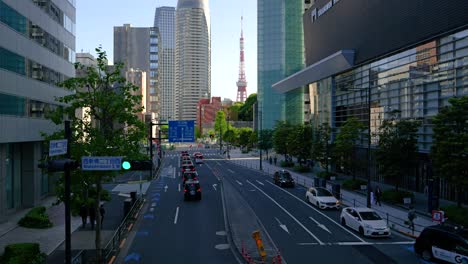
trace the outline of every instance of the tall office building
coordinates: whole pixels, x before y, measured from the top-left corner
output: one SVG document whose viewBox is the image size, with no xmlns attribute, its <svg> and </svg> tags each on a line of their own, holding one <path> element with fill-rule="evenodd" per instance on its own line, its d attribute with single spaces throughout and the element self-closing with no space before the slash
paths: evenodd
<svg viewBox="0 0 468 264">
<path fill-rule="evenodd" d="M 293 123 L 299 123 L 303 122 L 304 110 L 304 99 L 303 90 L 296 90 L 287 94 L 282 94 L 273 90 L 272 85 L 287 76 L 303 69 L 304 65 L 303 31 L 302 22 L 302 15 L 304 11 L 304 0 L 258 0 L 258 93 L 258 113 L 260 120 L 260 129 L 268 129 L 274 127 L 277 120 L 286 120 L 286 116 L 285 109 L 288 109 L 287 120 Z"/>
<path fill-rule="evenodd" d="M 202 98 L 210 98 L 211 94 L 211 56 L 210 23 L 209 7 L 208 0 L 179 0 L 176 13 L 176 65 L 175 69 L 176 91 L 175 97 L 176 107 L 176 118 L 180 120 L 196 120 L 198 101 Z"/>
<path fill-rule="evenodd" d="M 114 62 L 117 63 L 119 62 L 124 63 L 123 75 L 131 69 L 143 71 L 147 72 L 147 79 L 146 83 L 149 84 L 146 95 L 147 103 L 145 106 L 145 112 L 155 113 L 157 119 L 158 118 L 159 112 L 159 94 L 158 79 L 159 57 L 159 33 L 157 28 L 141 27 L 133 27 L 129 24 L 125 24 L 120 27 L 114 27 Z"/>
<path fill-rule="evenodd" d="M 67 91 L 55 84 L 75 76 L 75 70 L 73 64 L 75 60 L 75 0 L 54 0 L 32 1 L 0 0 L 0 183 L 0 222 L 6 220 L 8 215 L 19 209 L 35 206 L 41 199 L 49 194 L 50 190 L 49 186 L 53 186 L 50 177 L 37 168 L 38 163 L 47 153 L 49 147 L 44 145 L 41 132 L 52 133 L 61 128 L 45 118 L 46 113 L 60 105 L 53 98 L 68 95 Z"/>
<path fill-rule="evenodd" d="M 166 7 L 158 7 L 155 12 L 154 27 L 159 28 L 160 35 L 159 52 L 159 85 L 161 93 L 160 95 L 161 103 L 161 120 L 168 120 L 174 117 L 175 107 L 175 7 Z"/>
</svg>

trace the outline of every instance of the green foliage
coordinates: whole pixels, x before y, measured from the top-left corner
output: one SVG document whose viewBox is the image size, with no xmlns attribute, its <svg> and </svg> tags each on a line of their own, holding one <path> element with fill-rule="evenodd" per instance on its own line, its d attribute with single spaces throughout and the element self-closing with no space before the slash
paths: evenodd
<svg viewBox="0 0 468 264">
<path fill-rule="evenodd" d="M 468 208 L 466 208 L 455 206 L 446 206 L 441 208 L 445 213 L 448 218 L 448 221 L 452 222 L 459 225 L 466 227 L 468 226 Z"/>
<path fill-rule="evenodd" d="M 274 131 L 270 129 L 265 129 L 260 131 L 259 136 L 258 146 L 260 150 L 261 149 L 267 151 L 272 148 L 273 148 L 273 135 Z"/>
<path fill-rule="evenodd" d="M 288 143 L 288 147 L 290 150 L 289 154 L 296 157 L 301 160 L 304 161 L 309 158 L 310 158 L 311 154 L 312 140 L 312 128 L 310 125 L 298 124 L 293 126 L 290 133 L 287 138 Z"/>
<path fill-rule="evenodd" d="M 238 118 L 241 121 L 252 121 L 253 119 L 253 106 L 257 101 L 257 95 L 258 94 L 254 93 L 250 95 L 249 95 L 245 102 L 239 107 Z"/>
<path fill-rule="evenodd" d="M 363 180 L 359 179 L 345 179 L 347 180 L 343 181 L 342 186 L 344 189 L 353 190 L 360 190 L 362 184 L 363 185 L 367 185 L 367 182 Z"/>
<path fill-rule="evenodd" d="M 397 204 L 403 204 L 403 199 L 408 197 L 411 198 L 412 201 L 414 201 L 414 194 L 410 192 L 406 191 L 396 190 L 384 190 L 382 193 L 382 201 Z"/>
<path fill-rule="evenodd" d="M 5 249 L 4 254 L 1 259 L 1 263 L 8 264 L 45 264 L 47 258 L 46 254 L 40 252 L 40 248 L 38 243 L 19 243 L 15 244 L 6 245 Z"/>
<path fill-rule="evenodd" d="M 433 130 L 434 134 L 434 140 L 431 153 L 434 163 L 434 167 L 437 175 L 447 180 L 458 187 L 458 193 L 460 194 L 457 199 L 459 208 L 461 204 L 463 190 L 468 186 L 468 99 L 468 95 L 460 98 L 450 98 L 448 102 L 452 105 L 444 107 L 433 119 L 432 122 L 434 126 Z"/>
<path fill-rule="evenodd" d="M 195 126 L 195 139 L 198 139 L 202 137 L 200 130 L 198 126 Z"/>
<path fill-rule="evenodd" d="M 354 179 L 355 175 L 354 173 L 356 166 L 357 162 L 354 157 L 354 148 L 356 144 L 356 140 L 359 139 L 360 134 L 364 128 L 364 125 L 356 118 L 349 118 L 340 128 L 339 133 L 338 133 L 334 142 L 334 149 L 333 153 L 335 158 L 336 164 L 344 169 L 345 172 L 351 171 Z"/>
<path fill-rule="evenodd" d="M 250 128 L 244 127 L 239 129 L 239 135 L 238 142 L 239 144 L 242 148 L 246 147 L 251 148 L 253 144 L 252 140 L 255 140 L 256 142 L 256 137 L 254 131 Z"/>
<path fill-rule="evenodd" d="M 292 167 L 294 166 L 294 162 L 282 161 L 280 163 L 281 168 L 282 167 Z"/>
<path fill-rule="evenodd" d="M 319 126 L 318 129 L 315 130 L 313 134 L 312 149 L 312 158 L 320 162 L 322 166 L 327 166 L 328 164 L 328 159 L 331 155 L 330 151 L 331 147 L 329 144 L 330 139 L 331 129 L 328 123 L 323 123 L 325 124 Z"/>
<path fill-rule="evenodd" d="M 418 121 L 402 119 L 398 120 L 393 119 L 388 120 L 384 120 L 380 128 L 379 140 L 377 154 L 377 160 L 380 166 L 380 170 L 384 177 L 393 181 L 395 184 L 397 191 L 404 175 L 409 173 L 410 169 L 415 165 L 417 158 L 417 132 L 420 125 Z"/>
<path fill-rule="evenodd" d="M 273 147 L 276 152 L 276 153 L 284 155 L 290 153 L 290 148 L 288 144 L 288 140 L 287 139 L 289 134 L 292 133 L 293 128 L 288 122 L 284 121 L 278 121 L 275 126 L 273 134 Z"/>
<path fill-rule="evenodd" d="M 216 113 L 216 114 L 214 127 L 215 133 L 223 135 L 227 129 L 226 115 L 225 115 L 224 111 L 221 110 Z"/>
<path fill-rule="evenodd" d="M 322 178 L 328 180 L 330 180 L 331 175 L 332 176 L 336 176 L 337 174 L 332 172 L 320 171 L 322 172 L 318 172 L 316 175 L 317 177 Z"/>
<path fill-rule="evenodd" d="M 293 170 L 297 172 L 304 173 L 309 172 L 312 170 L 309 168 L 310 167 L 297 165 L 293 167 Z"/>
<path fill-rule="evenodd" d="M 29 228 L 39 228 L 39 229 L 52 227 L 53 224 L 51 223 L 47 214 L 46 213 L 46 209 L 44 206 L 40 206 L 32 209 L 22 218 L 19 220 L 18 224 L 21 226 Z"/>
</svg>

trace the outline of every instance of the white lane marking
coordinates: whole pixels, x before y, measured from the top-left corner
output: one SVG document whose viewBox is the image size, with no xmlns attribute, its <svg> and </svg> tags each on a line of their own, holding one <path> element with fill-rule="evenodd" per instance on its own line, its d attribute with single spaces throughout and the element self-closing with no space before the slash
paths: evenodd
<svg viewBox="0 0 468 264">
<path fill-rule="evenodd" d="M 174 224 L 178 223 L 177 222 L 179 210 L 179 206 L 178 208 L 177 206 L 174 220 Z"/>
<path fill-rule="evenodd" d="M 233 170 L 229 169 L 227 169 L 230 173 L 235 174 L 235 172 Z"/>
<path fill-rule="evenodd" d="M 237 183 L 242 186 L 243 185 L 240 181 L 236 180 Z"/>
<path fill-rule="evenodd" d="M 256 181 L 257 183 L 263 186 L 265 185 L 261 182 L 257 180 Z"/>
<path fill-rule="evenodd" d="M 176 168 L 173 168 L 173 177 L 175 180 L 176 176 Z"/>
<path fill-rule="evenodd" d="M 216 186 L 217 188 L 217 184 L 214 184 L 212 185 L 215 191 L 217 191 Z"/>
<path fill-rule="evenodd" d="M 262 193 L 274 203 L 287 214 L 296 222 L 310 235 L 321 245 L 325 244 L 321 241 L 309 230 L 297 219 L 289 212 L 278 203 L 271 197 L 262 190 L 253 184 L 248 180 L 246 181 L 250 184 L 255 188 Z"/>
<path fill-rule="evenodd" d="M 179 182 L 178 186 L 178 190 L 180 193 L 181 189 L 181 186 Z"/>
<path fill-rule="evenodd" d="M 341 225 L 341 224 L 335 221 L 326 215 L 315 208 L 311 205 L 302 200 L 289 192 L 273 184 L 268 182 L 268 183 L 282 191 L 288 194 L 302 203 L 313 209 L 315 211 L 335 224 L 350 234 L 355 237 L 359 240 L 364 243 L 368 243 L 367 242 L 349 230 Z"/>
<path fill-rule="evenodd" d="M 411 245 L 415 243 L 414 241 L 398 241 L 396 242 L 375 242 L 372 244 L 383 245 L 389 244 L 392 245 Z"/>
<path fill-rule="evenodd" d="M 151 207 L 150 210 L 150 212 L 153 212 L 154 211 L 154 207 Z"/>
<path fill-rule="evenodd" d="M 167 192 L 168 186 L 166 184 L 164 188 L 165 192 Z"/>
<path fill-rule="evenodd" d="M 340 245 L 346 245 L 350 246 L 361 245 L 371 245 L 371 243 L 367 242 L 338 242 L 333 244 Z"/>
<path fill-rule="evenodd" d="M 277 221 L 279 225 L 283 230 L 289 234 L 290 234 L 286 226 L 287 225 L 282 224 L 279 219 L 275 217 L 275 218 Z"/>
<path fill-rule="evenodd" d="M 304 246 L 309 245 L 318 245 L 318 243 L 298 243 L 296 244 Z"/>
<path fill-rule="evenodd" d="M 318 222 L 318 221 L 311 217 L 308 217 L 313 221 L 321 228 L 327 232 L 331 234 L 331 231 L 330 230 L 326 228 L 326 226 Z"/>
</svg>

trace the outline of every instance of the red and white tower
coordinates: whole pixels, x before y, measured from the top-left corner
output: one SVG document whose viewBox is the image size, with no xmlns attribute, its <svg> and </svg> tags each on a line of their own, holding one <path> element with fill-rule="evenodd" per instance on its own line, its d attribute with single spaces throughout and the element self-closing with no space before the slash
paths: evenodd
<svg viewBox="0 0 468 264">
<path fill-rule="evenodd" d="M 245 73 L 244 52 L 244 47 L 243 26 L 243 17 L 241 17 L 241 27 L 240 48 L 240 57 L 239 74 L 239 78 L 236 84 L 237 84 L 238 89 L 237 93 L 237 97 L 236 101 L 239 102 L 243 102 L 245 101 L 247 97 L 246 92 L 247 83 Z"/>
</svg>

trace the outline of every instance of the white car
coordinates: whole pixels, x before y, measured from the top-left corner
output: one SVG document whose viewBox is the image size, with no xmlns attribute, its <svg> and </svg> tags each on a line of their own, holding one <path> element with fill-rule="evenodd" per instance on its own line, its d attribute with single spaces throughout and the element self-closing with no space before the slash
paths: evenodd
<svg viewBox="0 0 468 264">
<path fill-rule="evenodd" d="M 359 232 L 361 235 L 369 237 L 386 237 L 390 236 L 391 232 L 386 223 L 375 211 L 369 208 L 365 207 L 347 207 L 342 210 L 340 217 L 342 226 L 347 226 Z"/>
<path fill-rule="evenodd" d="M 324 188 L 316 187 L 318 188 L 310 187 L 306 192 L 306 201 L 316 206 L 321 209 L 332 208 L 338 209 L 340 204 L 340 203 L 333 195 L 330 191 Z"/>
</svg>

